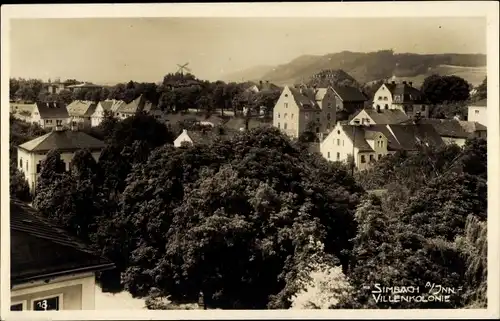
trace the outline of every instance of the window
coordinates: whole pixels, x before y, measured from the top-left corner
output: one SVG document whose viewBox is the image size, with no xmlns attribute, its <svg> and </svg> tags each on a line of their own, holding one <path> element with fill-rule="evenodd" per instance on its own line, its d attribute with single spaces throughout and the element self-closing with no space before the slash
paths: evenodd
<svg viewBox="0 0 500 321">
<path fill-rule="evenodd" d="M 56 124 L 57 126 L 61 126 L 62 124 L 62 120 L 56 120 Z"/>
<path fill-rule="evenodd" d="M 327 120 L 330 120 L 331 119 L 331 115 L 329 112 L 327 115 Z"/>
<path fill-rule="evenodd" d="M 60 301 L 62 301 L 62 295 L 58 295 L 58 296 L 43 298 L 36 300 L 33 301 L 33 310 L 36 311 L 58 311 L 60 308 Z"/>
<path fill-rule="evenodd" d="M 369 156 L 370 162 L 374 161 L 374 155 L 370 154 Z"/>
<path fill-rule="evenodd" d="M 280 129 L 280 125 L 279 121 L 277 125 L 278 129 Z"/>
<path fill-rule="evenodd" d="M 294 115 L 294 114 L 292 112 L 291 117 L 292 120 Z"/>
<path fill-rule="evenodd" d="M 288 103 L 284 103 L 284 107 L 287 108 L 288 108 Z"/>
<path fill-rule="evenodd" d="M 320 118 L 315 119 L 318 121 L 316 122 L 320 122 Z"/>
<path fill-rule="evenodd" d="M 380 96 L 379 95 L 378 100 L 382 100 L 382 96 Z"/>
<path fill-rule="evenodd" d="M 284 113 L 284 119 L 288 118 L 287 117 L 287 113 Z"/>
<path fill-rule="evenodd" d="M 384 98 L 384 101 L 387 101 L 388 99 L 386 95 Z"/>
<path fill-rule="evenodd" d="M 22 163 L 23 165 L 22 158 L 20 158 L 20 161 L 19 166 L 21 170 L 23 167 Z"/>
<path fill-rule="evenodd" d="M 381 154 L 378 154 L 378 160 L 380 160 L 382 156 Z"/>
<path fill-rule="evenodd" d="M 306 120 L 309 118 L 309 114 L 307 111 L 304 115 Z"/>
<path fill-rule="evenodd" d="M 327 129 L 330 129 L 331 127 L 331 125 L 328 121 L 327 125 Z"/>
<path fill-rule="evenodd" d="M 320 132 L 320 128 L 318 127 L 316 127 L 316 133 L 319 133 Z"/>
<path fill-rule="evenodd" d="M 340 154 L 341 153 L 337 152 L 337 160 L 340 160 Z"/>
<path fill-rule="evenodd" d="M 340 146 L 340 139 L 337 139 L 337 145 Z"/>
<path fill-rule="evenodd" d="M 277 118 L 280 118 L 280 113 L 278 113 L 277 116 Z"/>
<path fill-rule="evenodd" d="M 425 107 L 426 109 L 425 105 L 422 105 L 421 108 L 422 111 L 425 111 Z"/>
<path fill-rule="evenodd" d="M 284 128 L 286 131 L 287 127 L 287 123 L 284 123 Z"/>
<path fill-rule="evenodd" d="M 365 155 L 361 155 L 361 163 L 366 163 Z"/>
<path fill-rule="evenodd" d="M 10 310 L 13 311 L 21 311 L 26 310 L 26 301 L 21 301 L 23 302 L 11 302 L 11 306 Z"/>
<path fill-rule="evenodd" d="M 29 165 L 27 161 L 26 163 L 26 171 L 28 174 L 29 170 Z"/>
<path fill-rule="evenodd" d="M 342 146 L 344 146 L 344 140 L 342 140 Z"/>
<path fill-rule="evenodd" d="M 383 145 L 383 141 L 380 141 L 380 147 L 383 147 L 384 143 Z"/>
<path fill-rule="evenodd" d="M 479 114 L 479 110 L 475 110 L 475 115 L 478 115 Z"/>
<path fill-rule="evenodd" d="M 337 134 L 340 135 L 340 130 L 339 131 L 338 129 Z"/>
<path fill-rule="evenodd" d="M 285 97 L 288 97 L 288 94 L 285 94 Z"/>
<path fill-rule="evenodd" d="M 330 152 L 327 153 L 327 158 L 330 159 Z"/>
<path fill-rule="evenodd" d="M 36 166 L 36 172 L 37 174 L 40 173 L 41 169 L 41 163 L 39 162 Z"/>
<path fill-rule="evenodd" d="M 384 108 L 387 110 L 389 108 L 388 104 L 385 104 Z"/>
</svg>

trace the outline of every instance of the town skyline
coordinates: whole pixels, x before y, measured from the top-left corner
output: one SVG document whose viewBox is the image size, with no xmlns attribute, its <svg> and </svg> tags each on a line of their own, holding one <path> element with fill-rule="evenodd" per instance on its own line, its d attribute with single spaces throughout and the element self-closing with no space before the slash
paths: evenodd
<svg viewBox="0 0 500 321">
<path fill-rule="evenodd" d="M 160 81 L 164 74 L 177 71 L 177 64 L 188 62 L 193 74 L 202 79 L 213 80 L 223 79 L 233 73 L 259 66 L 275 66 L 287 63 L 303 55 L 322 55 L 344 51 L 361 52 L 372 52 L 382 50 L 392 50 L 396 53 L 439 54 L 446 53 L 469 54 L 486 54 L 486 37 L 476 37 L 486 32 L 486 20 L 481 18 L 316 18 L 116 18 L 82 19 L 35 19 L 11 20 L 11 77 L 49 79 L 77 79 L 103 84 L 112 84 L 131 80 L 153 82 Z M 378 35 L 390 33 L 391 37 L 378 37 Z M 273 45 L 276 50 L 261 50 Z M 32 37 L 35 30 L 38 37 Z M 355 30 L 346 34 L 345 30 Z"/>
</svg>

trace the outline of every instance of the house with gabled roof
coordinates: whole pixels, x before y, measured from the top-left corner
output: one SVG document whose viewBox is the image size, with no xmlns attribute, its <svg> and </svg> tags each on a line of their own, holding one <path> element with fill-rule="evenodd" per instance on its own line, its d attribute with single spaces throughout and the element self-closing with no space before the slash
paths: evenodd
<svg viewBox="0 0 500 321">
<path fill-rule="evenodd" d="M 462 121 L 454 119 L 433 119 L 429 118 L 427 119 L 421 119 L 419 122 L 423 124 L 427 124 L 433 126 L 437 132 L 441 137 L 445 143 L 450 144 L 455 144 L 459 146 L 464 146 L 467 140 L 467 139 L 478 138 L 487 138 L 487 127 L 477 122 L 467 121 Z"/>
<path fill-rule="evenodd" d="M 67 108 L 70 119 L 71 125 L 80 128 L 86 128 L 91 126 L 91 117 L 94 113 L 97 106 L 97 103 L 90 101 L 75 100 L 68 105 Z"/>
<path fill-rule="evenodd" d="M 11 253 L 10 257 L 11 267 L 10 275 L 11 281 L 11 311 L 84 310 L 95 310 L 96 273 L 114 269 L 115 265 L 111 261 L 92 251 L 89 246 L 82 241 L 70 235 L 63 229 L 50 222 L 30 206 L 12 198 L 10 204 L 10 227 Z"/>
<path fill-rule="evenodd" d="M 356 123 L 363 125 L 367 124 L 376 125 L 399 124 L 404 123 L 410 121 L 410 119 L 405 113 L 398 109 L 380 109 L 378 110 L 370 108 L 364 108 L 356 113 L 349 122 L 349 124 L 353 125 Z"/>
<path fill-rule="evenodd" d="M 367 98 L 358 88 L 350 86 L 331 86 L 334 92 L 336 97 L 336 107 L 337 111 L 345 111 L 351 113 L 357 110 L 364 108 L 365 103 L 367 100 Z"/>
<path fill-rule="evenodd" d="M 95 127 L 100 125 L 100 124 L 103 120 L 107 112 L 108 113 L 112 114 L 112 107 L 115 102 L 115 100 L 105 100 L 98 103 L 97 103 L 96 107 L 92 115 L 91 116 L 91 127 Z"/>
<path fill-rule="evenodd" d="M 17 149 L 17 156 L 18 168 L 24 176 L 28 183 L 31 193 L 35 192 L 38 176 L 41 170 L 41 164 L 51 150 L 55 149 L 60 151 L 62 164 L 67 172 L 70 168 L 71 162 L 76 152 L 82 149 L 87 149 L 92 155 L 97 162 L 100 155 L 105 146 L 105 143 L 81 131 L 58 128 L 50 132 L 18 146 Z"/>
<path fill-rule="evenodd" d="M 57 127 L 64 127 L 70 125 L 70 118 L 67 110 L 65 104 L 53 103 L 48 103 L 36 102 L 31 115 L 31 122 L 39 125 L 43 128 L 50 129 Z"/>
<path fill-rule="evenodd" d="M 422 117 L 429 117 L 429 105 L 426 103 L 422 93 L 417 88 L 413 87 L 413 83 L 404 81 L 400 83 L 393 82 L 382 84 L 374 95 L 373 102 L 373 108 L 377 110 L 390 109 L 396 109 L 400 110 L 410 117 L 418 115 Z"/>
<path fill-rule="evenodd" d="M 324 133 L 331 129 L 335 124 L 336 119 L 335 94 L 331 88 L 310 88 L 303 86 L 296 88 L 285 86 L 273 110 L 273 126 L 279 129 L 288 135 L 297 138 L 310 127 L 315 133 L 320 134 Z"/>
<path fill-rule="evenodd" d="M 128 103 L 121 101 L 123 102 L 118 102 L 111 108 L 115 107 L 115 116 L 119 119 L 125 119 L 129 117 L 134 116 L 136 113 L 143 112 L 146 104 L 148 102 L 145 97 L 141 94 L 141 95 L 130 102 Z"/>
<path fill-rule="evenodd" d="M 485 126 L 487 126 L 487 100 L 486 98 L 479 101 L 472 103 L 468 108 L 468 116 L 467 121 L 477 122 Z"/>
<path fill-rule="evenodd" d="M 393 154 L 399 151 L 413 152 L 418 150 L 419 145 L 424 144 L 430 146 L 439 146 L 445 143 L 443 141 L 432 125 L 422 124 L 375 124 L 353 125 L 339 122 L 326 138 L 320 144 L 320 153 L 328 160 L 332 161 L 347 162 L 353 159 L 355 167 L 359 170 L 363 170 L 369 168 L 372 164 L 388 154 Z"/>
</svg>

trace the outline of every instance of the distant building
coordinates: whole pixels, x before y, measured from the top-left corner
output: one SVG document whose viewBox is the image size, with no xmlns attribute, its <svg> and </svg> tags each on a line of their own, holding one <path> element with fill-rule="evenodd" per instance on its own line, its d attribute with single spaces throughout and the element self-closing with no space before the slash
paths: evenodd
<svg viewBox="0 0 500 321">
<path fill-rule="evenodd" d="M 456 144 L 459 146 L 463 146 L 467 139 L 474 138 L 487 138 L 487 127 L 477 122 L 465 121 L 461 121 L 453 119 L 423 119 L 419 121 L 424 124 L 432 125 L 441 137 L 445 143 L 450 144 Z"/>
<path fill-rule="evenodd" d="M 273 126 L 281 130 L 289 136 L 297 138 L 311 125 L 313 125 L 313 131 L 319 135 L 326 132 L 335 126 L 336 118 L 336 101 L 334 91 L 330 88 L 309 88 L 302 86 L 298 88 L 293 88 L 286 86 L 282 92 L 273 110 Z"/>
<path fill-rule="evenodd" d="M 174 147 L 180 147 L 184 144 L 194 144 L 194 142 L 193 140 L 188 133 L 186 129 L 184 129 L 180 135 L 174 140 Z"/>
<path fill-rule="evenodd" d="M 142 94 L 132 101 L 128 103 L 121 101 L 117 101 L 115 105 L 111 108 L 115 107 L 115 116 L 119 119 L 125 119 L 129 117 L 134 116 L 136 113 L 144 111 L 144 107 L 149 103 Z"/>
<path fill-rule="evenodd" d="M 374 95 L 373 102 L 373 108 L 377 110 L 392 109 L 396 109 L 400 110 L 410 117 L 412 117 L 418 114 L 422 117 L 429 117 L 429 105 L 425 103 L 422 93 L 417 88 L 413 87 L 413 83 L 404 81 L 398 84 L 394 81 L 393 82 L 382 84 L 381 86 Z"/>
<path fill-rule="evenodd" d="M 66 85 L 62 82 L 59 80 L 54 81 L 56 82 L 52 82 L 49 80 L 50 81 L 44 84 L 49 94 L 58 94 L 62 91 L 66 89 Z"/>
<path fill-rule="evenodd" d="M 471 104 L 468 108 L 468 121 L 477 122 L 485 126 L 487 126 L 487 99 L 484 99 L 477 102 Z"/>
<path fill-rule="evenodd" d="M 36 123 L 42 127 L 48 129 L 55 128 L 56 126 L 60 127 L 64 127 L 70 125 L 70 118 L 68 112 L 66 108 L 63 104 L 51 103 L 45 103 L 37 102 L 34 107 L 31 116 L 31 123 Z"/>
<path fill-rule="evenodd" d="M 92 115 L 91 116 L 91 126 L 94 127 L 99 126 L 103 120 L 105 116 L 106 112 L 112 114 L 112 107 L 115 101 L 116 100 L 106 100 L 104 101 L 100 101 L 97 105 Z"/>
<path fill-rule="evenodd" d="M 95 280 L 96 272 L 114 269 L 115 265 L 110 261 L 91 251 L 89 247 L 81 241 L 71 236 L 62 229 L 47 221 L 31 207 L 21 202 L 11 199 L 10 204 L 10 211 L 11 269 L 10 273 L 11 283 L 11 310 L 15 311 L 74 310 L 95 310 L 95 295 L 96 289 Z"/>
<path fill-rule="evenodd" d="M 174 147 L 181 147 L 185 145 L 192 145 L 209 144 L 218 138 L 224 139 L 226 136 L 218 134 L 212 131 L 206 131 L 200 130 L 202 131 L 195 130 L 189 131 L 184 128 L 182 132 L 174 141 Z"/>
<path fill-rule="evenodd" d="M 378 109 L 365 108 L 356 113 L 349 122 L 349 124 L 353 125 L 356 123 L 363 125 L 379 125 L 396 124 L 400 124 L 405 123 L 410 121 L 410 119 L 405 113 L 398 109 Z"/>
<path fill-rule="evenodd" d="M 398 151 L 404 151 L 413 152 L 418 150 L 419 144 L 425 144 L 429 146 L 439 146 L 445 144 L 432 125 L 421 124 L 399 125 L 391 124 L 375 125 L 371 124 L 359 125 L 351 125 L 338 123 L 335 127 L 320 145 L 320 151 L 324 158 L 331 161 L 346 162 L 353 158 L 355 167 L 359 170 L 363 170 L 367 169 L 374 163 L 389 154 L 393 154 Z"/>
<path fill-rule="evenodd" d="M 56 149 L 61 152 L 61 157 L 65 170 L 68 171 L 72 160 L 76 152 L 81 149 L 85 149 L 89 150 L 96 161 L 98 161 L 100 155 L 105 146 L 103 142 L 81 131 L 63 129 L 58 127 L 49 133 L 22 144 L 17 147 L 17 155 L 18 169 L 22 172 L 28 183 L 31 192 L 34 193 L 41 168 L 41 164 L 49 151 Z"/>
<path fill-rule="evenodd" d="M 70 118 L 71 125 L 80 128 L 86 128 L 91 126 L 91 117 L 94 113 L 97 106 L 96 102 L 88 101 L 74 100 L 76 101 L 71 102 L 67 107 L 68 114 Z"/>
<path fill-rule="evenodd" d="M 84 82 L 84 83 L 66 86 L 66 90 L 67 89 L 72 92 L 76 92 L 83 89 L 88 90 L 101 89 L 104 87 L 102 86 L 86 82 Z"/>
<path fill-rule="evenodd" d="M 367 100 L 366 96 L 358 89 L 354 87 L 346 86 L 333 86 L 332 88 L 335 94 L 336 98 L 336 107 L 337 111 L 346 111 L 350 113 L 363 108 L 365 103 Z"/>
</svg>

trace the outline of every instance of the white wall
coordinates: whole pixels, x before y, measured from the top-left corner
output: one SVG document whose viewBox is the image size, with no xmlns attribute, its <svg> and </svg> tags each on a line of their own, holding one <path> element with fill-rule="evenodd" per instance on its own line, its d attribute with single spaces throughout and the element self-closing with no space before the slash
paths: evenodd
<svg viewBox="0 0 500 321">
<path fill-rule="evenodd" d="M 181 147 L 183 142 L 191 143 L 192 144 L 193 142 L 192 140 L 189 136 L 187 132 L 187 131 L 184 130 L 174 141 L 174 147 Z"/>
<path fill-rule="evenodd" d="M 28 182 L 29 187 L 31 192 L 35 190 L 37 179 L 38 174 L 36 172 L 36 164 L 41 163 L 46 157 L 46 153 L 40 154 L 30 153 L 19 148 L 18 147 L 17 162 L 17 166 L 19 170 L 23 173 Z M 66 166 L 66 170 L 69 170 L 70 164 L 75 154 L 74 152 L 65 152 L 61 154 L 61 159 L 65 162 Z M 92 152 L 92 155 L 97 162 L 99 158 L 101 151 L 97 152 Z"/>
<path fill-rule="evenodd" d="M 387 109 L 391 109 L 392 105 L 392 95 L 390 91 L 386 86 L 384 83 L 376 92 L 374 95 L 373 102 L 373 108 L 376 108 L 378 104 L 379 105 L 381 109 L 385 109 L 385 105 L 387 104 L 388 105 Z"/>
<path fill-rule="evenodd" d="M 38 281 L 16 285 L 11 288 L 11 304 L 24 302 L 26 310 L 33 310 L 33 301 L 43 298 L 56 296 L 60 295 L 60 310 L 91 310 L 95 309 L 95 273 L 86 273 L 84 274 L 76 274 L 68 276 L 53 278 L 48 281 Z"/>
<path fill-rule="evenodd" d="M 282 92 L 273 110 L 273 126 L 280 129 L 281 131 L 290 136 L 295 138 L 299 136 L 303 130 L 301 131 L 302 126 L 305 130 L 305 124 L 300 124 L 302 115 L 301 116 L 300 110 L 295 101 L 291 92 L 287 85 Z"/>
<path fill-rule="evenodd" d="M 468 109 L 468 121 L 477 122 L 485 126 L 487 126 L 487 108 L 482 106 L 470 106 Z"/>
<path fill-rule="evenodd" d="M 345 133 L 340 125 L 336 125 L 327 137 L 323 141 L 320 145 L 320 152 L 325 159 L 332 161 L 347 161 L 349 155 L 352 155 L 353 151 L 353 145 L 351 141 Z M 358 153 L 358 149 L 354 147 L 354 153 L 357 154 Z"/>
</svg>

